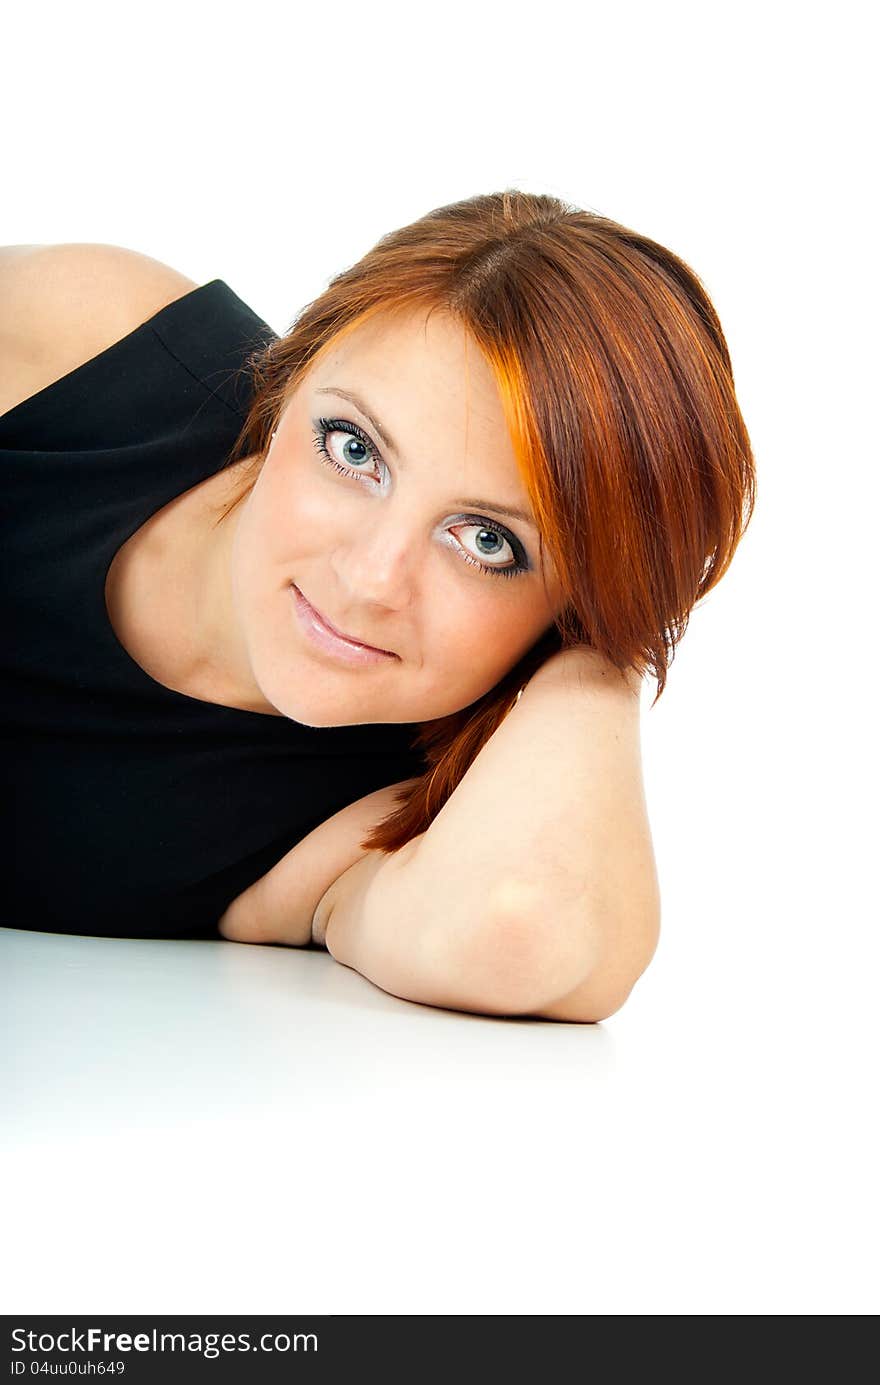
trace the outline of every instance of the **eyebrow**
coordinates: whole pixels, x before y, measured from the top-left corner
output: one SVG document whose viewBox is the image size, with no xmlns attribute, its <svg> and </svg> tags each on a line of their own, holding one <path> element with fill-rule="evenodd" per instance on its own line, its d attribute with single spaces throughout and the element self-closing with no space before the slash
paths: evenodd
<svg viewBox="0 0 880 1385">
<path fill-rule="evenodd" d="M 316 390 L 316 394 L 335 394 L 349 400 L 369 422 L 388 451 L 399 459 L 400 452 L 390 435 L 360 397 L 353 391 L 338 387 L 322 387 Z M 492 510 L 505 516 L 521 520 L 533 527 L 537 527 L 531 514 L 521 508 L 502 505 L 490 500 L 474 498 L 459 498 L 451 503 L 465 507 Z"/>
</svg>

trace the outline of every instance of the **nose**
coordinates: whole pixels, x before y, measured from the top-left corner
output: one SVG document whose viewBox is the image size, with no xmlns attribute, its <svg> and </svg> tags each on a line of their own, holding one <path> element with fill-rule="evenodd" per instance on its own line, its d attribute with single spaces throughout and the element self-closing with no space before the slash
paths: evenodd
<svg viewBox="0 0 880 1385">
<path fill-rule="evenodd" d="M 355 611 L 359 605 L 370 604 L 397 611 L 405 609 L 411 603 L 413 584 L 414 540 L 410 531 L 389 516 L 369 521 L 353 532 L 346 532 L 332 550 L 332 564 L 340 591 L 345 594 L 350 610 Z"/>
</svg>

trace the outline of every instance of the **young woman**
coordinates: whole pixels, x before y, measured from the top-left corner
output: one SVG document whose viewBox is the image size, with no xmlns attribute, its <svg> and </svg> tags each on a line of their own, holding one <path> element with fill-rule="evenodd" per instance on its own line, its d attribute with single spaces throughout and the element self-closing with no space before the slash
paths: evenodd
<svg viewBox="0 0 880 1385">
<path fill-rule="evenodd" d="M 455 1009 L 593 1022 L 620 1008 L 657 947 L 661 903 L 639 760 L 640 688 L 647 670 L 658 679 L 657 699 L 692 607 L 725 573 L 754 506 L 754 463 L 720 323 L 698 278 L 674 253 L 611 220 L 547 197 L 509 190 L 444 207 L 383 238 L 277 335 L 220 279 L 201 286 L 149 258 L 110 246 L 10 247 L 0 255 L 5 625 L 3 689 L 8 925 L 134 936 L 222 936 L 236 941 L 320 946 L 395 996 Z"/>
</svg>

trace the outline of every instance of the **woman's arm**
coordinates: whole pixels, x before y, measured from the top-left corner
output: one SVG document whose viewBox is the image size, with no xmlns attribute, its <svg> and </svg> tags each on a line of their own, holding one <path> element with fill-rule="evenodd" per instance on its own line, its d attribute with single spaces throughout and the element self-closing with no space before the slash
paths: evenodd
<svg viewBox="0 0 880 1385">
<path fill-rule="evenodd" d="M 125 247 L 97 242 L 0 246 L 0 414 L 5 413 L 109 347 L 178 298 L 198 287 L 196 282 L 159 260 Z"/>
<path fill-rule="evenodd" d="M 397 806 L 399 792 L 414 781 L 406 780 L 383 787 L 350 804 L 322 823 L 299 842 L 268 872 L 233 900 L 218 922 L 219 932 L 229 940 L 256 943 L 280 943 L 303 946 L 312 940 L 312 920 L 317 905 L 333 883 L 365 855 L 358 843 Z M 323 944 L 323 936 L 314 940 Z"/>
<path fill-rule="evenodd" d="M 638 683 L 617 674 L 588 650 L 556 655 L 531 678 L 524 695 L 483 748 L 428 830 L 397 853 L 369 852 L 333 883 L 318 905 L 315 928 L 334 957 L 400 998 L 467 1011 L 591 1022 L 606 1018 L 622 1005 L 656 949 L 660 919 L 659 890 L 641 776 Z"/>
</svg>

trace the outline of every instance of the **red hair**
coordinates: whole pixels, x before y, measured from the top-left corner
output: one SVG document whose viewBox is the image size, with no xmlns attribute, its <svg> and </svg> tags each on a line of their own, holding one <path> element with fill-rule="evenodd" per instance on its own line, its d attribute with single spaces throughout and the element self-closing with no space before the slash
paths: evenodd
<svg viewBox="0 0 880 1385">
<path fill-rule="evenodd" d="M 276 421 L 300 379 L 340 338 L 378 314 L 413 308 L 450 312 L 481 350 L 495 376 L 518 466 L 542 538 L 562 585 L 565 606 L 552 627 L 492 689 L 466 709 L 424 724 L 416 740 L 429 768 L 400 795 L 400 804 L 360 845 L 391 852 L 425 831 L 512 705 L 519 688 L 554 651 L 588 645 L 621 672 L 649 670 L 659 680 L 654 704 L 666 686 L 667 670 L 694 606 L 725 574 L 754 509 L 756 482 L 751 442 L 736 398 L 730 356 L 717 314 L 695 272 L 667 248 L 605 217 L 552 197 L 507 189 L 442 207 L 387 235 L 298 314 L 287 334 L 251 355 L 243 366 L 256 383 L 254 398 L 230 460 L 255 455 L 241 491 L 224 516 L 250 492 L 262 465 Z"/>
</svg>

